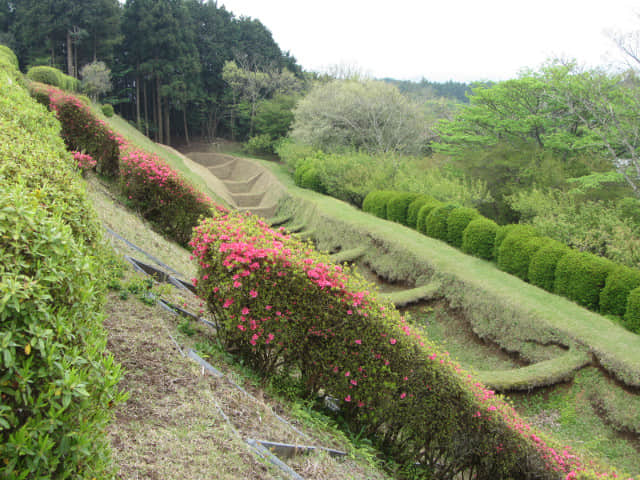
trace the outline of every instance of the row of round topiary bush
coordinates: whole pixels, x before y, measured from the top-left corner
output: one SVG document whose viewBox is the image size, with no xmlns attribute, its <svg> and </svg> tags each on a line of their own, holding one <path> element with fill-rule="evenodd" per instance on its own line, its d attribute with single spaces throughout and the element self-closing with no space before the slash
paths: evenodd
<svg viewBox="0 0 640 480">
<path fill-rule="evenodd" d="M 6 65 L 0 62 L 0 352 L 0 477 L 8 479 L 31 478 L 109 478 L 112 474 L 109 440 L 103 433 L 112 416 L 113 407 L 124 399 L 117 386 L 122 371 L 106 351 L 106 333 L 102 327 L 104 296 L 106 282 L 99 222 L 87 198 L 72 158 L 59 135 L 60 126 L 53 115 L 31 98 L 18 81 L 17 61 Z"/>
<path fill-rule="evenodd" d="M 380 217 L 401 223 L 429 236 L 446 242 L 473 256 L 496 262 L 499 268 L 547 291 L 561 295 L 587 308 L 606 314 L 622 316 L 624 325 L 633 332 L 640 333 L 640 307 L 636 305 L 636 296 L 640 296 L 640 292 L 634 293 L 632 302 L 631 292 L 640 287 L 640 271 L 620 266 L 591 253 L 574 251 L 567 246 L 547 237 L 540 236 L 532 226 L 520 224 L 498 226 L 495 222 L 480 215 L 476 210 L 440 202 L 429 196 L 390 191 L 371 191 L 363 201 L 363 210 Z"/>
<path fill-rule="evenodd" d="M 63 72 L 56 68 L 48 66 L 33 66 L 28 70 L 26 75 L 28 79 L 35 82 L 42 83 L 65 90 L 70 92 L 74 92 L 78 91 L 79 81 L 74 77 L 64 74 Z"/>
<path fill-rule="evenodd" d="M 312 398 L 320 393 L 339 400 L 342 416 L 352 428 L 379 440 L 379 446 L 399 462 L 412 466 L 416 461 L 430 468 L 435 478 L 452 479 L 461 474 L 480 479 L 529 478 L 550 479 L 573 478 L 585 468 L 570 451 L 554 446 L 552 440 L 545 440 L 520 418 L 508 404 L 478 383 L 406 322 L 389 300 L 377 295 L 373 286 L 344 267 L 331 264 L 328 256 L 317 252 L 308 244 L 272 229 L 255 217 L 220 210 L 196 228 L 192 242 L 193 254 L 199 265 L 199 277 L 193 281 L 215 318 L 219 337 L 227 349 L 238 354 L 265 376 L 291 374 Z"/>
</svg>

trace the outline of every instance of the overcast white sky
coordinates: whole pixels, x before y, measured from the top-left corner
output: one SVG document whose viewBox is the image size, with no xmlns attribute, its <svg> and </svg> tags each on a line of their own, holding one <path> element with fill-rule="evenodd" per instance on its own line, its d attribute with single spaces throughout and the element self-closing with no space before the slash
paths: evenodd
<svg viewBox="0 0 640 480">
<path fill-rule="evenodd" d="M 258 19 L 270 30 L 281 49 L 290 51 L 306 70 L 321 71 L 338 64 L 357 65 L 359 69 L 377 78 L 388 77 L 417 80 L 423 77 L 436 81 L 502 80 L 515 77 L 522 67 L 538 68 L 549 57 L 575 58 L 580 62 L 591 66 L 607 64 L 617 52 L 615 47 L 604 33 L 605 29 L 640 30 L 640 2 L 620 0 L 442 0 L 397 0 L 391 1 L 363 0 L 218 0 L 218 7 L 223 5 L 237 16 L 243 15 Z"/>
</svg>

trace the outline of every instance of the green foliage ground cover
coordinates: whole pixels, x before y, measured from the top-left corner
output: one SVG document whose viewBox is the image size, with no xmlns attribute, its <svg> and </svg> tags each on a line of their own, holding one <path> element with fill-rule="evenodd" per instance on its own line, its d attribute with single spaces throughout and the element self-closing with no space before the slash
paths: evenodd
<svg viewBox="0 0 640 480">
<path fill-rule="evenodd" d="M 101 242 L 100 228 L 94 211 L 90 208 L 77 169 L 60 136 L 60 124 L 20 86 L 19 72 L 2 64 L 0 70 L 0 277 L 0 474 L 6 479 L 91 478 L 108 478 L 112 471 L 109 444 L 103 432 L 111 417 L 112 408 L 124 398 L 117 388 L 121 369 L 106 352 L 106 334 L 102 326 L 104 294 L 108 269 L 104 257 L 107 251 Z"/>
</svg>

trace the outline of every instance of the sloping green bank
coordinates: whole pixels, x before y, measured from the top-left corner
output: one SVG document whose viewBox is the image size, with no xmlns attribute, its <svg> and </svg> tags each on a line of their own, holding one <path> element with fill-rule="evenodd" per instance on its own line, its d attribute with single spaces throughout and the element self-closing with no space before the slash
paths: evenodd
<svg viewBox="0 0 640 480">
<path fill-rule="evenodd" d="M 112 473 L 109 444 L 103 432 L 111 417 L 111 408 L 123 399 L 116 387 L 122 371 L 106 352 L 106 335 L 102 325 L 106 269 L 104 264 L 99 222 L 86 197 L 79 173 L 60 136 L 60 125 L 44 107 L 36 103 L 22 86 L 22 78 L 13 57 L 0 48 L 0 477 L 7 479 L 110 478 Z"/>
<path fill-rule="evenodd" d="M 364 260 L 382 275 L 393 281 L 404 280 L 420 286 L 438 279 L 442 284 L 441 291 L 452 307 L 462 309 L 478 335 L 496 342 L 507 350 L 526 354 L 528 343 L 559 344 L 593 353 L 601 364 L 619 380 L 630 386 L 640 386 L 640 337 L 614 323 L 567 300 L 537 288 L 499 270 L 486 261 L 466 255 L 442 242 L 425 236 L 409 228 L 374 217 L 338 200 L 296 187 L 282 166 L 268 162 L 262 163 L 270 168 L 287 187 L 290 195 L 282 204 L 279 214 L 293 216 L 292 224 L 303 224 L 314 231 L 319 247 L 331 251 L 365 247 Z"/>
</svg>

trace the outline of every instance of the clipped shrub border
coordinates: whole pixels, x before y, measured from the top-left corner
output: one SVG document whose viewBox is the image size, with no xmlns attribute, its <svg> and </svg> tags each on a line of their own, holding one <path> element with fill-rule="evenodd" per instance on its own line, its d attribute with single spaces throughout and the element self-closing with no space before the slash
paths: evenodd
<svg viewBox="0 0 640 480">
<path fill-rule="evenodd" d="M 458 207 L 451 211 L 447 219 L 447 243 L 458 248 L 461 248 L 463 243 L 463 234 L 469 223 L 481 215 L 474 209 L 465 207 Z"/>
<path fill-rule="evenodd" d="M 419 194 L 402 192 L 399 192 L 390 198 L 387 204 L 387 214 L 386 219 L 408 226 L 407 215 L 409 206 L 418 196 Z"/>
<path fill-rule="evenodd" d="M 444 204 L 446 205 L 439 206 L 433 209 L 425 219 L 425 233 L 429 236 L 446 242 L 448 238 L 448 220 L 449 214 L 455 209 L 460 207 L 452 204 Z"/>
<path fill-rule="evenodd" d="M 499 247 L 497 260 L 499 268 L 504 271 L 520 278 L 525 281 L 529 280 L 528 276 L 529 266 L 533 255 L 548 242 L 552 240 L 547 237 L 538 237 L 525 230 L 519 229 L 513 229 L 505 238 Z"/>
<path fill-rule="evenodd" d="M 605 285 L 600 294 L 600 308 L 602 313 L 624 316 L 627 304 L 627 300 L 631 291 L 640 286 L 640 271 L 624 266 L 616 266 L 606 278 Z"/>
<path fill-rule="evenodd" d="M 604 288 L 606 279 L 609 274 L 614 268 L 615 264 L 607 259 L 585 252 L 571 251 L 560 258 L 556 269 L 555 288 L 556 293 L 564 296 L 591 310 L 598 310 L 599 306 L 600 292 Z"/>
<path fill-rule="evenodd" d="M 555 278 L 555 274 L 558 262 L 565 255 L 572 251 L 569 247 L 555 240 L 551 240 L 540 248 L 532 255 L 529 267 L 528 276 L 530 283 L 550 292 L 554 292 Z"/>
<path fill-rule="evenodd" d="M 486 260 L 490 260 L 494 258 L 494 246 L 496 233 L 499 227 L 494 221 L 484 217 L 479 217 L 469 222 L 463 233 L 462 249 L 464 252 Z"/>
<path fill-rule="evenodd" d="M 105 122 L 96 117 L 87 105 L 78 98 L 54 88 L 33 84 L 31 88 L 32 93 L 40 102 L 44 97 L 62 125 L 62 135 L 68 148 L 81 155 L 85 151 L 97 164 L 96 168 L 98 172 L 110 177 L 119 179 L 120 192 L 129 206 L 138 212 L 164 234 L 185 247 L 191 237 L 193 227 L 197 225 L 200 217 L 209 215 L 214 202 L 194 188 L 177 172 L 156 156 L 134 147 L 121 137 L 112 132 Z"/>
<path fill-rule="evenodd" d="M 387 219 L 387 203 L 399 192 L 389 191 L 371 191 L 365 198 L 362 205 L 362 210 L 368 213 L 370 213 L 380 218 Z"/>
<path fill-rule="evenodd" d="M 434 198 L 428 195 L 419 195 L 416 199 L 411 202 L 407 210 L 407 221 L 406 225 L 411 228 L 417 229 L 418 214 L 422 206 L 428 203 L 432 203 L 436 201 Z"/>
</svg>

